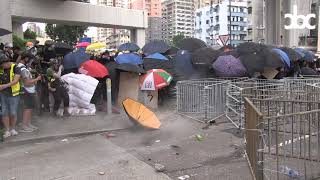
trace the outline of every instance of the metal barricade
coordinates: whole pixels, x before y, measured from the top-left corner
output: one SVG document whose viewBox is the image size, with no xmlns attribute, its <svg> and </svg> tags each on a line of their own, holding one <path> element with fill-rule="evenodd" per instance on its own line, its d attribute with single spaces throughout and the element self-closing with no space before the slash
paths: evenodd
<svg viewBox="0 0 320 180">
<path fill-rule="evenodd" d="M 309 179 L 320 178 L 320 140 L 319 136 L 320 128 L 320 88 L 309 85 L 305 85 L 299 90 L 295 90 L 289 93 L 288 92 L 278 99 L 265 99 L 253 98 L 250 100 L 244 97 L 245 101 L 246 152 L 252 173 L 256 179 L 275 179 L 275 180 L 296 178 L 297 179 Z"/>
<path fill-rule="evenodd" d="M 177 110 L 179 114 L 183 115 L 201 122 L 207 123 L 225 115 L 226 93 L 226 88 L 229 80 L 217 79 L 203 79 L 201 80 L 197 80 L 179 81 L 177 84 Z"/>
</svg>

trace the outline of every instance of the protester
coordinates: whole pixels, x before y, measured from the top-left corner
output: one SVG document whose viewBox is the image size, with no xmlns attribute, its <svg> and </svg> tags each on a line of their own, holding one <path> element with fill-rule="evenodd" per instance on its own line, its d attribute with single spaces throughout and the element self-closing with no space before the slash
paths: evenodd
<svg viewBox="0 0 320 180">
<path fill-rule="evenodd" d="M 13 55 L 14 55 L 13 51 L 13 47 L 11 43 L 5 43 L 4 48 L 4 53 L 10 60 L 11 61 L 13 62 L 13 58 L 14 60 Z"/>
<path fill-rule="evenodd" d="M 1 53 L 0 58 L 0 63 L 1 67 L 0 72 L 0 83 L 1 81 L 0 88 L 1 103 L 2 111 L 2 120 L 5 128 L 5 132 L 3 136 L 4 138 L 8 138 L 8 137 L 17 135 L 18 133 L 16 130 L 17 114 L 19 101 L 20 89 L 20 83 L 19 83 L 21 72 L 17 65 L 13 64 L 7 56 Z"/>
<path fill-rule="evenodd" d="M 63 115 L 68 116 L 70 115 L 68 111 L 69 105 L 69 98 L 68 91 L 66 87 L 58 75 L 54 71 L 52 68 L 48 68 L 47 71 L 48 83 L 48 87 L 49 91 L 53 94 L 54 100 L 53 112 L 55 116 L 59 116 L 58 111 L 61 104 L 63 101 L 64 110 Z"/>
<path fill-rule="evenodd" d="M 38 75 L 38 77 L 34 79 L 33 78 L 29 68 L 32 62 L 32 60 L 34 56 L 31 54 L 26 52 L 21 55 L 21 60 L 18 66 L 21 70 L 22 90 L 23 94 L 22 95 L 24 107 L 23 108 L 23 115 L 22 128 L 19 132 L 33 132 L 33 131 L 38 129 L 37 127 L 31 124 L 32 112 L 36 104 L 36 86 L 37 82 L 41 80 L 41 75 Z"/>
</svg>

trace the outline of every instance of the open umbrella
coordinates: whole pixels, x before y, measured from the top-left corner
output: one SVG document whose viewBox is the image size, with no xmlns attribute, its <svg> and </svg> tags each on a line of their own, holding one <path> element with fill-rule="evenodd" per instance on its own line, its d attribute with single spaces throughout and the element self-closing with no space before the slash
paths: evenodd
<svg viewBox="0 0 320 180">
<path fill-rule="evenodd" d="M 109 73 L 106 67 L 100 63 L 94 60 L 90 60 L 81 64 L 80 68 L 79 69 L 79 73 L 87 75 L 93 77 L 97 78 L 101 78 L 105 77 L 109 75 Z"/>
<path fill-rule="evenodd" d="M 164 53 L 164 55 L 173 56 L 175 56 L 180 49 L 176 47 L 172 46 L 171 46 L 169 50 Z"/>
<path fill-rule="evenodd" d="M 310 76 L 314 76 L 319 75 L 316 71 L 311 68 L 307 67 L 303 67 L 302 69 L 301 67 L 301 75 Z"/>
<path fill-rule="evenodd" d="M 0 29 L 0 36 L 4 36 L 12 33 L 11 31 L 1 28 Z"/>
<path fill-rule="evenodd" d="M 147 74 L 144 75 L 140 78 L 140 82 L 141 90 L 158 90 L 163 88 L 169 85 L 173 78 L 169 73 L 161 69 L 155 69 L 147 71 Z"/>
<path fill-rule="evenodd" d="M 75 52 L 71 52 L 67 54 L 64 58 L 62 62 L 64 69 L 68 69 L 79 68 L 82 63 L 89 60 L 90 58 L 90 56 L 84 52 L 82 51 L 77 51 Z"/>
<path fill-rule="evenodd" d="M 291 61 L 289 57 L 285 52 L 280 49 L 276 48 L 273 48 L 272 51 L 276 53 L 281 59 L 284 64 L 285 64 L 287 68 L 290 68 L 291 66 Z"/>
<path fill-rule="evenodd" d="M 105 49 L 106 48 L 106 44 L 101 42 L 96 42 L 98 43 L 89 44 L 91 45 L 87 46 L 86 51 L 93 51 L 101 49 Z"/>
<path fill-rule="evenodd" d="M 191 78 L 195 70 L 194 69 L 192 65 L 191 59 L 192 55 L 188 51 L 184 50 L 180 50 L 174 58 L 175 60 L 175 70 L 177 74 L 178 77 L 176 78 L 179 80 L 185 80 Z"/>
<path fill-rule="evenodd" d="M 197 64 L 202 64 L 211 65 L 219 56 L 221 52 L 217 50 L 215 50 L 209 47 L 206 47 L 198 49 L 192 53 L 192 63 L 196 65 Z"/>
<path fill-rule="evenodd" d="M 122 71 L 130 72 L 141 73 L 145 73 L 145 70 L 143 68 L 136 64 L 132 64 L 125 63 L 121 64 L 117 64 L 119 65 L 115 68 Z"/>
<path fill-rule="evenodd" d="M 246 75 L 247 74 L 246 69 L 243 65 L 240 60 L 230 55 L 226 55 L 228 56 L 220 56 L 213 64 L 213 68 L 217 76 L 222 77 L 241 77 Z"/>
<path fill-rule="evenodd" d="M 147 128 L 155 129 L 159 129 L 161 125 L 161 123 L 155 114 L 155 113 L 150 110 L 142 104 L 129 98 L 122 102 L 124 109 L 126 113 L 130 119 L 131 120 L 138 123 L 143 126 Z"/>
<path fill-rule="evenodd" d="M 61 42 L 58 42 L 54 44 L 54 48 L 56 53 L 59 54 L 65 55 L 66 54 L 72 51 L 73 49 L 73 47 L 65 43 Z"/>
<path fill-rule="evenodd" d="M 149 55 L 155 53 L 163 53 L 167 52 L 170 48 L 170 46 L 165 42 L 161 40 L 153 40 L 146 44 L 145 45 L 142 49 L 142 51 L 144 54 Z"/>
<path fill-rule="evenodd" d="M 141 56 L 137 55 L 139 54 L 133 53 L 123 53 L 125 54 L 118 55 L 115 60 L 118 64 L 128 63 L 129 64 L 143 64 L 143 60 L 142 60 Z"/>
<path fill-rule="evenodd" d="M 133 43 L 126 43 L 121 45 L 120 45 L 118 49 L 120 51 L 126 51 L 137 52 L 140 48 L 137 44 Z"/>
<path fill-rule="evenodd" d="M 297 61 L 303 57 L 303 53 L 301 56 L 301 54 L 297 52 L 293 49 L 286 47 L 281 47 L 280 49 L 286 53 L 292 62 L 296 62 Z"/>
<path fill-rule="evenodd" d="M 150 55 L 144 58 L 147 59 L 153 59 L 162 61 L 166 61 L 169 60 L 167 57 L 159 53 L 155 53 Z"/>
<path fill-rule="evenodd" d="M 199 39 L 195 38 L 186 38 L 184 39 L 178 43 L 178 47 L 182 50 L 188 50 L 189 52 L 193 52 L 197 50 L 198 49 L 202 48 L 207 47 L 207 44 L 203 41 Z"/>
<path fill-rule="evenodd" d="M 77 43 L 76 47 L 78 48 L 82 48 L 80 47 L 85 48 L 91 44 L 88 42 L 80 42 L 78 43 Z"/>
<path fill-rule="evenodd" d="M 304 56 L 302 58 L 301 60 L 309 62 L 313 62 L 316 57 L 313 52 L 310 51 L 302 48 L 295 48 L 295 51 Z"/>
</svg>

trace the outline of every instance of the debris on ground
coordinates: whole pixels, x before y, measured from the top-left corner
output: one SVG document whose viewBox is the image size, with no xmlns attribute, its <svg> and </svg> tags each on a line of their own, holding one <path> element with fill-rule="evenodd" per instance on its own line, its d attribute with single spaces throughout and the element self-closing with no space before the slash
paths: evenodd
<svg viewBox="0 0 320 180">
<path fill-rule="evenodd" d="M 97 173 L 100 175 L 105 175 L 105 172 L 101 171 Z"/>
<path fill-rule="evenodd" d="M 68 139 L 63 139 L 60 141 L 64 142 L 68 142 Z"/>
<path fill-rule="evenodd" d="M 180 180 L 190 179 L 189 178 L 191 177 L 188 175 L 184 175 L 177 178 Z"/>
<path fill-rule="evenodd" d="M 171 148 L 176 149 L 182 148 L 180 146 L 176 145 L 171 145 Z"/>
<path fill-rule="evenodd" d="M 203 141 L 204 139 L 205 138 L 201 135 L 199 134 L 195 136 L 196 140 L 199 141 Z"/>
<path fill-rule="evenodd" d="M 9 179 L 11 180 L 16 180 L 17 178 L 16 177 L 12 177 L 12 178 Z"/>
<path fill-rule="evenodd" d="M 160 141 L 161 140 L 156 140 L 155 143 L 159 143 Z"/>
<path fill-rule="evenodd" d="M 158 172 L 164 172 L 165 170 L 165 166 L 161 164 L 157 163 L 156 165 L 155 163 L 155 170 Z"/>
<path fill-rule="evenodd" d="M 107 139 L 112 138 L 117 136 L 113 133 L 108 132 L 103 135 L 107 138 Z"/>
</svg>

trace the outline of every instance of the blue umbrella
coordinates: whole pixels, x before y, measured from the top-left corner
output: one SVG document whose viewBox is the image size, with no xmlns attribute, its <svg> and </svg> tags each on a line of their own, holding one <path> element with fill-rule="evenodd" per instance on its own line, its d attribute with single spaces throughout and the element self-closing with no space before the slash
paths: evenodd
<svg viewBox="0 0 320 180">
<path fill-rule="evenodd" d="M 79 68 L 82 63 L 90 59 L 90 55 L 87 54 L 83 51 L 77 51 L 75 52 L 71 52 L 67 54 L 64 58 L 62 63 L 64 68 L 64 69 L 68 69 Z"/>
<path fill-rule="evenodd" d="M 164 61 L 169 60 L 168 58 L 163 55 L 159 53 L 156 53 L 152 54 L 144 58 L 153 59 Z"/>
<path fill-rule="evenodd" d="M 280 49 L 276 48 L 273 48 L 272 51 L 279 55 L 283 63 L 285 63 L 289 69 L 291 66 L 291 61 L 289 57 L 285 52 Z"/>
<path fill-rule="evenodd" d="M 300 54 L 303 54 L 302 59 L 302 60 L 310 62 L 314 61 L 314 60 L 316 57 L 313 52 L 307 50 L 302 48 L 295 48 L 295 51 Z"/>
<path fill-rule="evenodd" d="M 132 53 L 127 53 L 119 55 L 118 55 L 115 60 L 118 64 L 125 64 L 123 63 L 132 64 L 143 64 L 143 60 L 142 59 L 138 54 Z"/>
<path fill-rule="evenodd" d="M 118 49 L 120 51 L 130 51 L 135 52 L 139 50 L 140 48 L 137 44 L 131 43 L 127 43 L 120 45 Z"/>
</svg>

